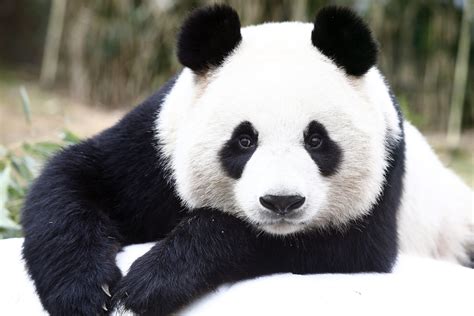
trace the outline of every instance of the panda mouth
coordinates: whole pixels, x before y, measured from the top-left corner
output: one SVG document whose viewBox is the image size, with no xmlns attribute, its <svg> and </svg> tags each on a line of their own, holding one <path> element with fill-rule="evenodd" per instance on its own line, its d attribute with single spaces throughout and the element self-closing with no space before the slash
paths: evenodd
<svg viewBox="0 0 474 316">
<path fill-rule="evenodd" d="M 282 219 L 280 220 L 274 221 L 262 223 L 262 225 L 267 226 L 272 226 L 287 225 L 298 226 L 302 226 L 306 225 L 306 222 L 298 222 Z"/>
<path fill-rule="evenodd" d="M 283 217 L 278 219 L 273 219 L 262 221 L 260 221 L 258 225 L 261 226 L 275 226 L 273 227 L 282 226 L 292 226 L 296 227 L 301 226 L 305 226 L 306 222 L 304 221 L 286 218 Z"/>
<path fill-rule="evenodd" d="M 271 212 L 265 209 L 260 209 L 257 214 L 252 214 L 257 217 L 253 217 L 253 223 L 260 229 L 271 234 L 278 235 L 284 235 L 294 233 L 302 230 L 308 226 L 308 219 L 306 215 L 305 209 L 301 209 L 295 212 L 287 214 L 278 214 L 274 212 Z"/>
<path fill-rule="evenodd" d="M 280 215 L 275 213 L 267 212 L 265 210 L 264 214 L 260 214 L 260 222 L 265 225 L 285 224 L 292 225 L 304 225 L 305 221 L 301 220 L 304 215 L 304 211 L 283 215 Z"/>
<path fill-rule="evenodd" d="M 271 220 L 258 223 L 259 228 L 271 234 L 278 235 L 285 235 L 294 233 L 302 230 L 308 224 L 304 221 L 298 221 L 290 220 L 283 218 L 277 220 Z"/>
</svg>

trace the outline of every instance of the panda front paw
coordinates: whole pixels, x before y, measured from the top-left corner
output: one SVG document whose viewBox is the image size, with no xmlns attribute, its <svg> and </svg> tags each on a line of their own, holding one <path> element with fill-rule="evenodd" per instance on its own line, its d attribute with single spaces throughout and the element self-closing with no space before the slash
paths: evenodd
<svg viewBox="0 0 474 316">
<path fill-rule="evenodd" d="M 118 284 L 114 293 L 113 303 L 119 312 L 131 311 L 139 315 L 143 315 L 164 316 L 176 311 L 181 307 L 188 302 L 189 297 L 185 294 L 186 290 L 181 286 L 180 278 L 176 276 L 175 272 L 166 268 L 158 262 L 150 260 L 151 256 L 145 255 L 134 262 L 129 271 Z"/>
<path fill-rule="evenodd" d="M 174 309 L 169 298 L 171 293 L 166 293 L 166 290 L 162 285 L 161 279 L 149 271 L 145 271 L 140 269 L 131 269 L 129 272 L 119 283 L 114 294 L 113 303 L 119 312 L 131 311 L 139 315 L 155 315 L 153 316 L 167 315 L 173 311 Z"/>
<path fill-rule="evenodd" d="M 67 283 L 63 283 L 45 296 L 43 294 L 42 301 L 45 308 L 51 315 L 110 315 L 113 305 L 111 292 L 121 277 L 121 271 L 117 268 L 107 274 L 101 275 L 97 275 L 96 278 L 91 278 L 85 275 L 78 276 Z"/>
</svg>

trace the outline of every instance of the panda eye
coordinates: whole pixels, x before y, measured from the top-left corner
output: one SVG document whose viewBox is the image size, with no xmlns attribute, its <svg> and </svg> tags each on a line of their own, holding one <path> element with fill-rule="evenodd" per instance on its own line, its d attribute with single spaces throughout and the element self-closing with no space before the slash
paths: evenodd
<svg viewBox="0 0 474 316">
<path fill-rule="evenodd" d="M 316 133 L 315 133 L 311 135 L 307 139 L 307 145 L 312 149 L 317 149 L 321 147 L 323 143 L 323 141 L 322 136 Z"/>
<path fill-rule="evenodd" d="M 242 149 L 248 149 L 254 146 L 253 140 L 247 135 L 243 135 L 239 137 L 239 144 Z"/>
</svg>

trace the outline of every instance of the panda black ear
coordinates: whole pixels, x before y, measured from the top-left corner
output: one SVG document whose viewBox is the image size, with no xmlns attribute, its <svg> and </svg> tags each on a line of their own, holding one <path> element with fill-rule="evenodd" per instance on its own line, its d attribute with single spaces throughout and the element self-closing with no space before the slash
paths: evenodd
<svg viewBox="0 0 474 316">
<path fill-rule="evenodd" d="M 195 10 L 189 15 L 183 24 L 178 38 L 177 49 L 177 55 L 181 64 L 193 70 L 195 73 L 202 74 L 210 69 L 221 65 L 224 60 L 238 45 L 242 39 L 240 31 L 241 26 L 239 17 L 235 10 L 226 5 L 212 5 Z"/>
<path fill-rule="evenodd" d="M 329 6 L 320 10 L 315 18 L 314 27 L 311 37 L 313 45 L 321 51 L 325 55 L 334 61 L 336 65 L 344 69 L 347 74 L 355 76 L 363 76 L 370 68 L 376 64 L 378 48 L 369 28 L 366 24 L 358 15 L 348 8 Z"/>
</svg>

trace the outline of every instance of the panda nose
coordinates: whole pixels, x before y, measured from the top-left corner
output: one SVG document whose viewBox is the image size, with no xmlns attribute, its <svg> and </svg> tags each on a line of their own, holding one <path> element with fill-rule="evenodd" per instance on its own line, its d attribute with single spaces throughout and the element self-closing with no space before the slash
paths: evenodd
<svg viewBox="0 0 474 316">
<path fill-rule="evenodd" d="M 305 197 L 297 195 L 266 195 L 259 198 L 261 204 L 266 208 L 280 215 L 285 215 L 299 208 L 303 205 L 305 201 Z"/>
</svg>

